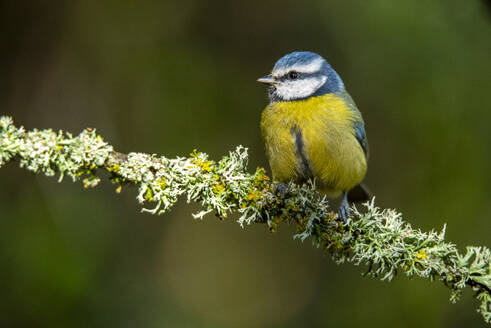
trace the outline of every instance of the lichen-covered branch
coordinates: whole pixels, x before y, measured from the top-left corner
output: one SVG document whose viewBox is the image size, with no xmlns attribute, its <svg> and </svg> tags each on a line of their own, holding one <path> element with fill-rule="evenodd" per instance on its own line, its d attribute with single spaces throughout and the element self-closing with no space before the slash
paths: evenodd
<svg viewBox="0 0 491 328">
<path fill-rule="evenodd" d="M 316 192 L 313 185 L 296 185 L 291 182 L 285 195 L 281 196 L 274 194 L 271 182 L 261 167 L 251 174 L 247 170 L 247 149 L 240 146 L 218 162 L 209 159 L 206 154 L 195 151 L 187 158 L 180 157 L 172 159 L 161 156 L 138 153 L 122 154 L 117 152 L 92 129 L 87 129 L 75 137 L 68 133 L 45 130 L 26 131 L 21 127 L 15 127 L 10 117 L 0 117 L 0 167 L 10 161 L 17 160 L 21 166 L 35 173 L 43 173 L 49 176 L 59 175 L 59 181 L 68 176 L 74 181 L 82 180 L 85 188 L 96 186 L 100 180 L 98 173 L 102 170 L 110 172 L 110 178 L 117 186 L 117 192 L 127 185 L 134 185 L 138 190 L 137 200 L 143 205 L 143 211 L 158 214 L 168 211 L 181 196 L 201 204 L 204 210 L 193 215 L 196 219 L 212 212 L 220 218 L 225 218 L 232 213 L 238 213 L 240 225 L 263 222 L 273 232 L 281 222 L 297 225 L 297 233 L 294 237 L 303 240 L 310 238 L 313 244 L 326 250 L 338 263 L 347 262 L 367 265 L 365 274 L 385 280 L 392 280 L 397 273 L 441 281 L 451 290 L 451 302 L 457 301 L 466 285 L 473 289 L 481 305 L 478 310 L 487 322 L 491 322 L 491 253 L 487 247 L 467 247 L 465 254 L 459 253 L 455 245 L 444 240 L 445 226 L 441 232 L 421 232 L 402 220 L 401 214 L 394 210 L 377 208 L 373 201 L 366 204 L 365 212 L 353 208 L 353 216 L 344 224 L 336 218 L 324 197 Z"/>
</svg>

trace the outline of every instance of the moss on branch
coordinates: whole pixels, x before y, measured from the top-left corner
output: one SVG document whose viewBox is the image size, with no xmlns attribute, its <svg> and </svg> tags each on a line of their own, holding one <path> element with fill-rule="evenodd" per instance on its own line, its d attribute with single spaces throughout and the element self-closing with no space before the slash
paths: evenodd
<svg viewBox="0 0 491 328">
<path fill-rule="evenodd" d="M 181 196 L 201 204 L 204 210 L 192 215 L 198 219 L 211 212 L 224 219 L 233 212 L 239 215 L 238 223 L 242 226 L 253 223 L 263 223 L 274 232 L 280 223 L 295 224 L 297 229 L 296 238 L 303 240 L 310 238 L 315 245 L 329 252 L 338 263 L 348 262 L 358 265 L 367 265 L 366 275 L 390 281 L 397 273 L 441 281 L 451 290 L 451 302 L 457 301 L 465 287 L 471 287 L 480 303 L 479 311 L 487 323 L 491 322 L 491 253 L 487 247 L 467 247 L 465 254 L 459 253 L 455 245 L 444 240 L 445 227 L 440 231 L 421 232 L 402 220 L 402 215 L 394 210 L 377 208 L 373 200 L 365 205 L 367 210 L 361 212 L 353 207 L 353 214 L 344 224 L 337 220 L 326 199 L 316 192 L 312 184 L 299 186 L 290 182 L 285 196 L 274 195 L 271 181 L 261 167 L 251 174 L 247 170 L 247 149 L 241 146 L 219 161 L 210 160 L 206 154 L 194 150 L 188 158 L 180 157 L 172 159 L 161 156 L 139 153 L 119 154 L 94 129 L 86 129 L 76 137 L 68 133 L 46 130 L 36 130 L 28 131 L 14 126 L 11 117 L 0 117 L 0 167 L 10 161 L 17 160 L 23 168 L 50 176 L 59 175 L 59 181 L 68 176 L 74 181 L 81 180 L 86 188 L 96 186 L 100 181 L 99 170 L 109 171 L 111 181 L 117 185 L 116 192 L 128 185 L 134 185 L 138 190 L 137 198 L 146 213 L 160 214 L 169 210 Z"/>
</svg>

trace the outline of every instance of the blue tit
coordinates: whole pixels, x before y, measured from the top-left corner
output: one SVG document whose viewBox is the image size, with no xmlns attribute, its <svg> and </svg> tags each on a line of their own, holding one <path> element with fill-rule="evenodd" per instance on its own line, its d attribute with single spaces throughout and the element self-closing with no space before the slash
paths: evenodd
<svg viewBox="0 0 491 328">
<path fill-rule="evenodd" d="M 344 221 L 350 215 L 349 202 L 369 200 L 370 196 L 365 186 L 361 184 L 367 172 L 368 146 L 364 123 L 362 116 L 337 73 L 324 58 L 313 52 L 303 51 L 288 54 L 279 59 L 274 66 L 271 74 L 257 80 L 269 86 L 269 104 L 263 111 L 261 121 L 261 130 L 274 180 L 278 182 L 279 191 L 285 188 L 284 183 L 292 180 L 299 184 L 314 179 L 317 190 L 331 198 L 342 197 L 338 212 L 340 218 Z"/>
</svg>

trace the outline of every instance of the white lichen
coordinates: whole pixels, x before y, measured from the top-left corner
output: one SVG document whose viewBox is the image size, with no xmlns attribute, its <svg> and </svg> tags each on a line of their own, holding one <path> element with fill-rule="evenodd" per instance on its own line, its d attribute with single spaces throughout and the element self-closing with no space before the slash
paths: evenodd
<svg viewBox="0 0 491 328">
<path fill-rule="evenodd" d="M 188 158 L 180 157 L 171 159 L 161 156 L 139 153 L 119 154 L 92 129 L 87 129 L 75 137 L 68 133 L 45 130 L 26 131 L 22 128 L 15 127 L 10 117 L 0 117 L 0 167 L 12 160 L 19 160 L 20 166 L 36 173 L 43 173 L 49 177 L 59 173 L 59 182 L 67 175 L 75 181 L 82 180 L 85 187 L 95 187 L 100 181 L 96 171 L 105 170 L 111 173 L 111 180 L 118 185 L 117 191 L 128 184 L 137 186 L 137 198 L 144 211 L 154 214 L 161 214 L 171 209 L 181 196 L 187 200 L 200 203 L 203 209 L 192 216 L 201 219 L 210 212 L 223 219 L 233 212 L 239 215 L 238 223 L 242 226 L 253 223 L 264 223 L 273 232 L 281 222 L 297 225 L 297 232 L 294 237 L 303 241 L 310 238 L 315 246 L 326 249 L 338 263 L 348 262 L 358 265 L 366 264 L 368 268 L 365 274 L 389 281 L 398 273 L 434 280 L 441 280 L 451 291 L 451 301 L 457 301 L 467 285 L 472 288 L 481 304 L 478 310 L 486 322 L 491 322 L 491 251 L 485 247 L 467 247 L 466 254 L 460 254 L 454 244 L 445 241 L 445 225 L 441 232 L 423 232 L 404 221 L 401 213 L 390 209 L 381 209 L 375 206 L 374 200 L 365 204 L 365 211 L 359 211 L 353 207 L 353 214 L 345 224 L 337 220 L 325 198 L 316 192 L 313 184 L 300 185 L 288 184 L 286 195 L 276 195 L 271 182 L 263 169 L 259 168 L 252 174 L 247 172 L 248 150 L 241 146 L 217 162 L 210 160 L 206 154 L 194 150 Z"/>
</svg>

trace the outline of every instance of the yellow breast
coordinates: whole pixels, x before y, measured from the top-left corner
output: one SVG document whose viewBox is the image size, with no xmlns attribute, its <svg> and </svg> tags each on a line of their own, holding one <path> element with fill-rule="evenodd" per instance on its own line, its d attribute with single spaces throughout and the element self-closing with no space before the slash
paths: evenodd
<svg viewBox="0 0 491 328">
<path fill-rule="evenodd" d="M 352 105 L 336 94 L 327 94 L 304 100 L 272 103 L 262 112 L 261 129 L 274 179 L 278 181 L 288 181 L 292 179 L 298 182 L 303 182 L 309 178 L 309 173 L 314 177 L 319 189 L 332 196 L 351 189 L 363 180 L 366 173 L 367 165 L 364 152 L 355 136 L 353 125 L 356 121 L 361 120 L 361 116 L 357 110 L 353 110 Z"/>
</svg>

